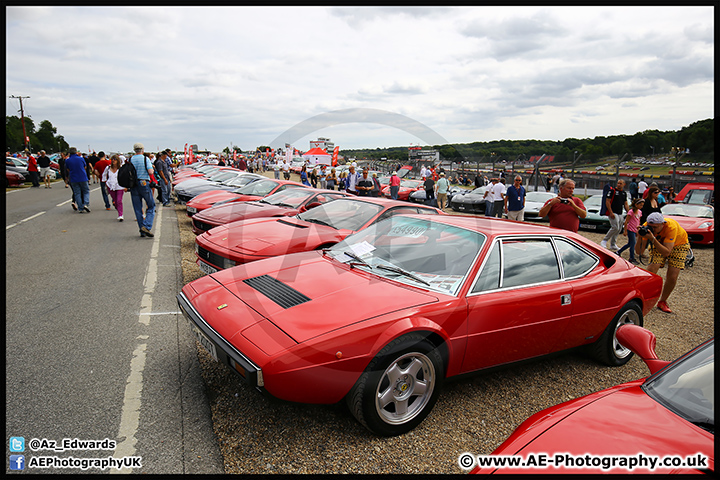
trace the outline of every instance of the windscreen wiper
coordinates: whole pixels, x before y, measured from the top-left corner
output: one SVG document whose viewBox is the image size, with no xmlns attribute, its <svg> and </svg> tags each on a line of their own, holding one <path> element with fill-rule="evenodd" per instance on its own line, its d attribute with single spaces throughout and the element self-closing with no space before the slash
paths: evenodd
<svg viewBox="0 0 720 480">
<path fill-rule="evenodd" d="M 403 275 L 428 286 L 431 284 L 420 278 L 405 270 L 398 267 L 392 266 L 381 265 L 377 265 L 377 268 L 389 271 Z"/>
</svg>

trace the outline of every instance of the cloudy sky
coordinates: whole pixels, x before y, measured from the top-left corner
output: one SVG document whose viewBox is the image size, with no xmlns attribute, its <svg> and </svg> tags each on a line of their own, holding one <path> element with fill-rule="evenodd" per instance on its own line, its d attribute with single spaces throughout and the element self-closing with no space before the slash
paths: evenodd
<svg viewBox="0 0 720 480">
<path fill-rule="evenodd" d="M 310 140 L 326 136 L 342 148 L 367 148 L 516 139 L 558 140 L 635 133 L 646 129 L 674 130 L 714 115 L 714 9 L 710 7 L 522 7 L 447 8 L 345 7 L 168 7 L 6 7 L 6 95 L 29 96 L 22 104 L 37 125 L 47 118 L 71 145 L 82 150 L 128 151 L 139 140 L 150 150 L 169 148 L 182 150 L 186 142 L 215 152 L 233 144 L 245 150 L 288 142 L 305 151 Z M 19 115 L 18 99 L 6 98 L 6 115 Z"/>
</svg>

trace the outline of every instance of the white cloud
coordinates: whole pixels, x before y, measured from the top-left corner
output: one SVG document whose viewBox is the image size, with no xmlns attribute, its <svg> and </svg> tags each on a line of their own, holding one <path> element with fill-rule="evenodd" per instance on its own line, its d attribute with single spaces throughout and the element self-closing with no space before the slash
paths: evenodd
<svg viewBox="0 0 720 480">
<path fill-rule="evenodd" d="M 6 82 L 8 95 L 31 96 L 23 105 L 38 123 L 47 118 L 71 144 L 97 146 L 108 151 L 128 149 L 135 141 L 177 149 L 192 142 L 217 151 L 232 143 L 247 149 L 270 142 L 277 135 L 313 116 L 344 109 L 380 109 L 409 117 L 431 128 L 450 141 L 466 143 L 504 138 L 557 139 L 633 133 L 650 128 L 673 129 L 713 116 L 714 64 L 713 7 L 523 7 L 334 7 L 6 7 Z M 331 137 L 342 148 L 392 146 L 423 142 L 391 126 L 356 123 L 324 128 L 311 135 Z M 16 115 L 17 100 L 7 99 L 6 115 Z"/>
</svg>

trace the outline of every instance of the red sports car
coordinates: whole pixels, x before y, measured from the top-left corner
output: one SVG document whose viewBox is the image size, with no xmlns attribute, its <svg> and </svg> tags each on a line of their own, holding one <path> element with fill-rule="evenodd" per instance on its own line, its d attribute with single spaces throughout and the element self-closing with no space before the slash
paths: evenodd
<svg viewBox="0 0 720 480">
<path fill-rule="evenodd" d="M 306 188 L 290 188 L 268 196 L 256 201 L 224 203 L 210 207 L 193 216 L 192 229 L 195 234 L 199 235 L 215 227 L 238 221 L 262 217 L 278 217 L 293 216 L 330 201 L 348 196 L 348 194 L 344 192 Z"/>
<path fill-rule="evenodd" d="M 418 190 L 423 189 L 423 182 L 419 180 L 411 180 L 402 180 L 401 181 L 398 193 L 398 200 L 409 201 L 410 194 Z M 387 198 L 391 198 L 390 188 L 389 184 L 382 188 L 382 194 Z"/>
<path fill-rule="evenodd" d="M 443 213 L 434 207 L 409 206 L 398 201 L 369 197 L 353 197 L 334 200 L 293 217 L 281 218 L 259 218 L 218 226 L 196 237 L 197 264 L 207 273 L 232 266 L 274 256 L 324 248 L 336 244 L 350 234 L 376 222 L 394 215 L 412 213 L 439 214 Z"/>
<path fill-rule="evenodd" d="M 225 204 L 233 202 L 241 202 L 257 200 L 289 188 L 308 188 L 307 186 L 298 182 L 284 180 L 268 179 L 260 179 L 233 190 L 204 192 L 206 194 L 200 194 L 197 199 L 194 198 L 187 203 L 187 215 L 192 216 L 205 209 L 218 204 Z"/>
<path fill-rule="evenodd" d="M 288 401 L 331 404 L 344 399 L 359 422 L 378 435 L 397 435 L 410 431 L 430 413 L 445 378 L 583 346 L 604 364 L 619 366 L 628 361 L 632 353 L 617 342 L 616 327 L 626 323 L 642 324 L 644 315 L 654 306 L 661 292 L 662 278 L 637 267 L 578 234 L 544 226 L 491 218 L 435 214 L 431 215 L 395 215 L 351 235 L 331 248 L 268 258 L 207 275 L 185 285 L 177 299 L 196 336 L 214 359 L 231 367 L 251 387 Z M 255 232 L 254 221 L 262 225 L 259 233 L 244 236 L 245 242 L 230 242 L 226 226 L 203 233 L 223 245 L 241 245 L 235 252 L 260 255 L 274 242 L 291 237 L 309 243 L 318 235 L 314 225 L 331 219 L 322 213 L 350 202 L 379 202 L 379 199 L 338 199 L 293 218 L 236 222 Z M 339 227 L 349 226 L 357 214 L 347 214 Z"/>
<path fill-rule="evenodd" d="M 624 325 L 618 329 L 616 335 L 619 342 L 640 356 L 650 369 L 651 377 L 626 383 L 545 409 L 531 416 L 516 429 L 508 439 L 489 456 L 479 457 L 473 473 L 529 474 L 548 473 L 586 474 L 591 473 L 714 473 L 714 338 L 671 363 L 660 361 L 654 352 L 655 338 L 650 331 L 635 325 Z M 517 462 L 518 466 L 510 467 L 510 461 Z M 505 461 L 505 467 L 499 467 L 499 461 Z M 668 466 L 660 463 L 670 459 Z"/>
<path fill-rule="evenodd" d="M 188 189 L 184 192 L 189 197 L 186 203 L 186 214 L 191 217 L 197 213 L 218 204 L 225 203 L 237 199 L 239 190 L 250 183 L 261 180 L 266 180 L 265 176 L 249 173 L 243 173 L 228 181 L 221 184 L 205 185 L 200 184 Z M 211 190 L 203 191 L 197 194 L 196 191 L 211 188 Z"/>
<path fill-rule="evenodd" d="M 14 186 L 22 186 L 25 180 L 23 175 L 14 171 L 6 170 L 6 188 Z"/>
<path fill-rule="evenodd" d="M 714 243 L 714 207 L 707 205 L 697 205 L 676 203 L 674 204 L 667 204 L 662 207 L 662 214 L 677 221 L 680 225 L 688 234 L 690 242 L 695 244 L 710 245 Z"/>
</svg>

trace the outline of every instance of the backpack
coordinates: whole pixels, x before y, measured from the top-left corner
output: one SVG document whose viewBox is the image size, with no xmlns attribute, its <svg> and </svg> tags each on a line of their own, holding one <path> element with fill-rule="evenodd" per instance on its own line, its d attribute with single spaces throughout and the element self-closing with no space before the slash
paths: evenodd
<svg viewBox="0 0 720 480">
<path fill-rule="evenodd" d="M 118 184 L 122 187 L 130 189 L 137 187 L 137 174 L 134 166 L 131 161 L 127 161 L 120 167 L 118 171 L 117 178 Z"/>
<path fill-rule="evenodd" d="M 607 216 L 608 214 L 607 204 L 606 200 L 609 199 L 612 201 L 615 195 L 615 188 L 610 185 L 611 184 L 606 184 L 603 189 L 601 204 L 601 209 L 600 207 L 599 215 L 603 216 Z"/>
</svg>

